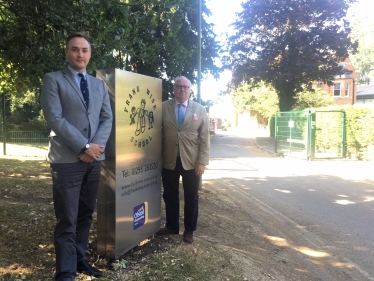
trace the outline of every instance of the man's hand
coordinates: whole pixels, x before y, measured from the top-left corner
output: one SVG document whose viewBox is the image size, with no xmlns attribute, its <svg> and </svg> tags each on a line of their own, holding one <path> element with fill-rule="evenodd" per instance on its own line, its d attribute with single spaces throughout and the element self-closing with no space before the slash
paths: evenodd
<svg viewBox="0 0 374 281">
<path fill-rule="evenodd" d="M 198 164 L 198 165 L 195 170 L 195 174 L 198 176 L 200 176 L 204 173 L 205 169 L 205 165 L 201 164 Z"/>
<path fill-rule="evenodd" d="M 79 155 L 78 154 L 78 158 L 83 162 L 86 163 L 90 163 L 94 161 L 95 161 L 95 159 L 89 156 L 84 153 L 83 153 Z"/>
<path fill-rule="evenodd" d="M 82 161 L 86 163 L 90 163 L 97 160 L 103 152 L 103 150 L 104 146 L 92 143 L 90 143 L 90 147 L 84 151 L 85 152 L 77 156 Z"/>
</svg>

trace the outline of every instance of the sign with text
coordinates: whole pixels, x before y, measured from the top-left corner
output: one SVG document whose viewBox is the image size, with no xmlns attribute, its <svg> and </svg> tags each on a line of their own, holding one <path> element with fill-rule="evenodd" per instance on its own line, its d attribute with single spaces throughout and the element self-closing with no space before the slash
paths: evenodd
<svg viewBox="0 0 374 281">
<path fill-rule="evenodd" d="M 105 81 L 110 95 L 114 121 L 111 135 L 106 148 L 106 159 L 103 163 L 102 175 L 98 198 L 98 253 L 103 256 L 114 259 L 120 256 L 153 234 L 160 228 L 161 222 L 161 132 L 162 104 L 162 80 L 126 71 L 115 69 L 97 70 L 97 77 Z"/>
</svg>

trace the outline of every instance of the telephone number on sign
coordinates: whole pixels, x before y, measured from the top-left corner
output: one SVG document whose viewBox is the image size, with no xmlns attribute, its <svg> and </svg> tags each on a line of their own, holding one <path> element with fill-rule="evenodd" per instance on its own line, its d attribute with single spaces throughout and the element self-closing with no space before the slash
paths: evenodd
<svg viewBox="0 0 374 281">
<path fill-rule="evenodd" d="M 151 170 L 159 168 L 158 167 L 158 162 L 154 162 L 154 163 L 147 164 L 140 166 L 132 168 L 132 175 L 140 174 L 140 173 Z"/>
<path fill-rule="evenodd" d="M 144 167 L 145 171 L 154 170 L 152 169 L 157 169 L 158 167 L 158 162 L 154 162 L 156 163 L 152 163 L 144 165 Z"/>
</svg>

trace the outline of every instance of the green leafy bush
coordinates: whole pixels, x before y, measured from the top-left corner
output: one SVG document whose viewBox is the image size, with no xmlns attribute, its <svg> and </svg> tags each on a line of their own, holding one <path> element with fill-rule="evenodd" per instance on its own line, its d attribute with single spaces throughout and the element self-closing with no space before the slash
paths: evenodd
<svg viewBox="0 0 374 281">
<path fill-rule="evenodd" d="M 344 110 L 345 112 L 346 146 L 347 158 L 374 161 L 374 112 L 369 108 L 349 106 L 335 106 L 337 107 L 321 108 L 315 109 L 328 111 L 339 110 Z M 341 143 L 342 137 L 340 124 L 342 123 L 341 114 L 335 114 L 327 115 L 325 114 L 323 118 L 317 118 L 318 127 L 323 128 L 323 131 L 316 131 L 316 151 L 323 152 L 328 152 L 337 154 L 341 154 Z"/>
<path fill-rule="evenodd" d="M 356 158 L 362 160 L 374 160 L 374 115 L 372 110 L 368 108 L 354 107 L 349 107 L 345 109 L 346 113 L 346 125 L 347 147 L 347 156 L 351 158 Z"/>
<path fill-rule="evenodd" d="M 333 97 L 327 92 L 321 89 L 317 88 L 316 89 L 310 90 L 306 89 L 302 92 L 298 92 L 294 98 L 296 101 L 293 110 L 303 110 L 309 108 L 316 108 L 323 107 L 331 105 L 333 105 Z"/>
</svg>

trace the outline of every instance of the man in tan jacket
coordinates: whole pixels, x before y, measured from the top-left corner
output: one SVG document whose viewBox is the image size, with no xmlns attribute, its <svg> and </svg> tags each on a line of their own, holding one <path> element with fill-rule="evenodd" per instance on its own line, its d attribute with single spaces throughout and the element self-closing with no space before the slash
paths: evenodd
<svg viewBox="0 0 374 281">
<path fill-rule="evenodd" d="M 190 99 L 191 81 L 185 77 L 182 76 L 175 79 L 174 90 L 174 99 L 163 102 L 162 115 L 162 160 L 163 164 L 162 173 L 162 179 L 164 191 L 163 195 L 166 211 L 166 226 L 158 231 L 157 234 L 162 235 L 179 233 L 179 178 L 182 176 L 185 203 L 184 212 L 184 224 L 185 230 L 183 234 L 183 241 L 187 243 L 193 243 L 193 232 L 197 229 L 198 207 L 198 191 L 201 175 L 205 172 L 205 167 L 209 162 L 210 141 L 208 116 L 204 107 Z"/>
</svg>

